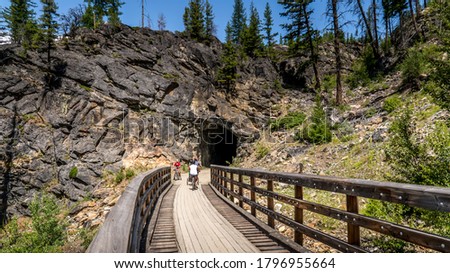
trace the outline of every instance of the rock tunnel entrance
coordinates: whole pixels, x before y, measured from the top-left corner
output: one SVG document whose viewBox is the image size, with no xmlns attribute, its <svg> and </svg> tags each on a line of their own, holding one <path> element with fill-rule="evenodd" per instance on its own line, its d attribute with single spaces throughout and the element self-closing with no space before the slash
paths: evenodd
<svg viewBox="0 0 450 273">
<path fill-rule="evenodd" d="M 234 156 L 236 156 L 238 143 L 238 139 L 234 133 L 221 124 L 213 123 L 202 129 L 202 138 L 200 146 L 201 156 L 202 165 L 208 167 L 212 164 L 219 165 L 227 165 L 232 162 Z"/>
</svg>

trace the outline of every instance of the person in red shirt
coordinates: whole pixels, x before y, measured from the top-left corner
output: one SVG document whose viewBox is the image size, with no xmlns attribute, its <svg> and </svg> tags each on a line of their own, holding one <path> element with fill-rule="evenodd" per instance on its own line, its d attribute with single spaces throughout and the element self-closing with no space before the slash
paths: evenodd
<svg viewBox="0 0 450 273">
<path fill-rule="evenodd" d="M 181 159 L 180 161 L 176 161 L 174 164 L 175 169 L 174 180 L 181 180 L 181 175 L 180 171 L 181 163 L 180 164 Z"/>
</svg>

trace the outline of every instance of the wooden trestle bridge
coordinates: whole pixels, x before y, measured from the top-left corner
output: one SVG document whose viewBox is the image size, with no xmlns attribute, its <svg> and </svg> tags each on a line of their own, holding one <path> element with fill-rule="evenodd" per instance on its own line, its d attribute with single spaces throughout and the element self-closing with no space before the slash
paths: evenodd
<svg viewBox="0 0 450 273">
<path fill-rule="evenodd" d="M 374 199 L 392 203 L 404 204 L 427 210 L 450 212 L 450 189 L 446 188 L 394 183 L 299 174 L 279 173 L 248 169 L 243 169 L 212 165 L 210 170 L 201 171 L 199 189 L 191 191 L 191 186 L 186 184 L 186 174 L 183 175 L 182 180 L 172 181 L 170 167 L 161 167 L 141 174 L 133 179 L 107 217 L 103 225 L 89 247 L 87 252 L 187 252 L 191 253 L 220 252 L 311 252 L 312 250 L 305 247 L 304 238 L 308 237 L 341 252 L 371 252 L 361 243 L 366 240 L 364 229 L 399 239 L 430 250 L 440 252 L 450 252 L 450 238 L 445 237 L 367 216 L 359 213 L 359 203 L 364 199 Z M 345 225 L 344 234 L 332 235 L 304 223 L 304 215 L 320 215 L 332 218 Z M 333 207 L 304 199 L 303 194 L 304 187 L 314 191 L 327 191 L 341 196 L 346 204 Z M 275 228 L 279 223 L 294 230 L 294 236 L 288 239 Z M 291 206 L 290 210 L 279 210 L 281 203 L 284 208 Z"/>
</svg>

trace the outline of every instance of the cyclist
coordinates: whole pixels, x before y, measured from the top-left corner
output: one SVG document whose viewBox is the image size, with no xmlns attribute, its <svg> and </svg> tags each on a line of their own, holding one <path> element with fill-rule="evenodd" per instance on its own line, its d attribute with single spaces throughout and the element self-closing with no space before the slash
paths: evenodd
<svg viewBox="0 0 450 273">
<path fill-rule="evenodd" d="M 196 189 L 198 186 L 199 181 L 198 179 L 199 167 L 196 163 L 195 165 L 195 161 L 191 161 L 191 163 L 189 167 L 189 174 L 191 178 L 192 184 L 192 190 Z"/>
<path fill-rule="evenodd" d="M 174 164 L 175 170 L 174 168 L 175 173 L 174 176 L 174 180 L 179 180 L 181 179 L 181 175 L 180 170 L 181 164 L 180 162 L 181 160 L 177 161 Z"/>
</svg>

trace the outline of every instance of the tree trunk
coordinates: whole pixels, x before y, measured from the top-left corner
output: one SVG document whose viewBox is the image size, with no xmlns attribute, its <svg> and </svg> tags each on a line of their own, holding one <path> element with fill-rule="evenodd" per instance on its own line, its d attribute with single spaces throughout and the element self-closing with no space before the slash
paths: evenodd
<svg viewBox="0 0 450 273">
<path fill-rule="evenodd" d="M 409 6 L 410 8 L 410 12 L 412 17 L 414 27 L 416 34 L 420 36 L 420 35 L 417 24 L 416 17 L 414 13 L 413 4 L 412 5 L 412 0 L 408 0 Z"/>
<path fill-rule="evenodd" d="M 386 31 L 385 36 L 385 48 L 386 54 L 389 50 L 389 21 L 387 16 L 385 16 L 385 33 Z"/>
<path fill-rule="evenodd" d="M 334 29 L 334 45 L 336 61 L 336 105 L 341 105 L 343 101 L 341 76 L 342 64 L 340 51 L 339 30 L 338 14 L 337 5 L 337 1 L 339 0 L 331 0 L 332 2 L 333 21 Z"/>
<path fill-rule="evenodd" d="M 374 32 L 375 46 L 378 53 L 379 43 L 378 35 L 377 18 L 377 9 L 376 0 L 373 0 L 372 4 L 373 6 L 373 10 L 374 28 Z"/>
<path fill-rule="evenodd" d="M 421 14 L 421 8 L 420 3 L 419 1 L 421 0 L 414 0 L 415 2 L 415 6 L 416 10 L 417 18 L 420 18 Z"/>
<path fill-rule="evenodd" d="M 319 74 L 317 67 L 317 56 L 314 45 L 313 41 L 312 32 L 309 20 L 309 17 L 307 13 L 307 8 L 305 4 L 302 5 L 305 21 L 307 29 L 307 35 L 308 43 L 310 51 L 315 79 L 315 89 L 320 91 L 321 85 Z"/>
<path fill-rule="evenodd" d="M 373 37 L 371 28 L 368 21 L 367 17 L 364 11 L 364 9 L 362 5 L 361 0 L 357 0 L 357 4 L 363 19 L 364 23 L 366 27 L 366 31 L 369 39 L 370 44 L 373 50 L 374 54 L 377 59 L 379 58 L 379 53 L 377 43 L 375 43 L 375 41 Z"/>
</svg>

